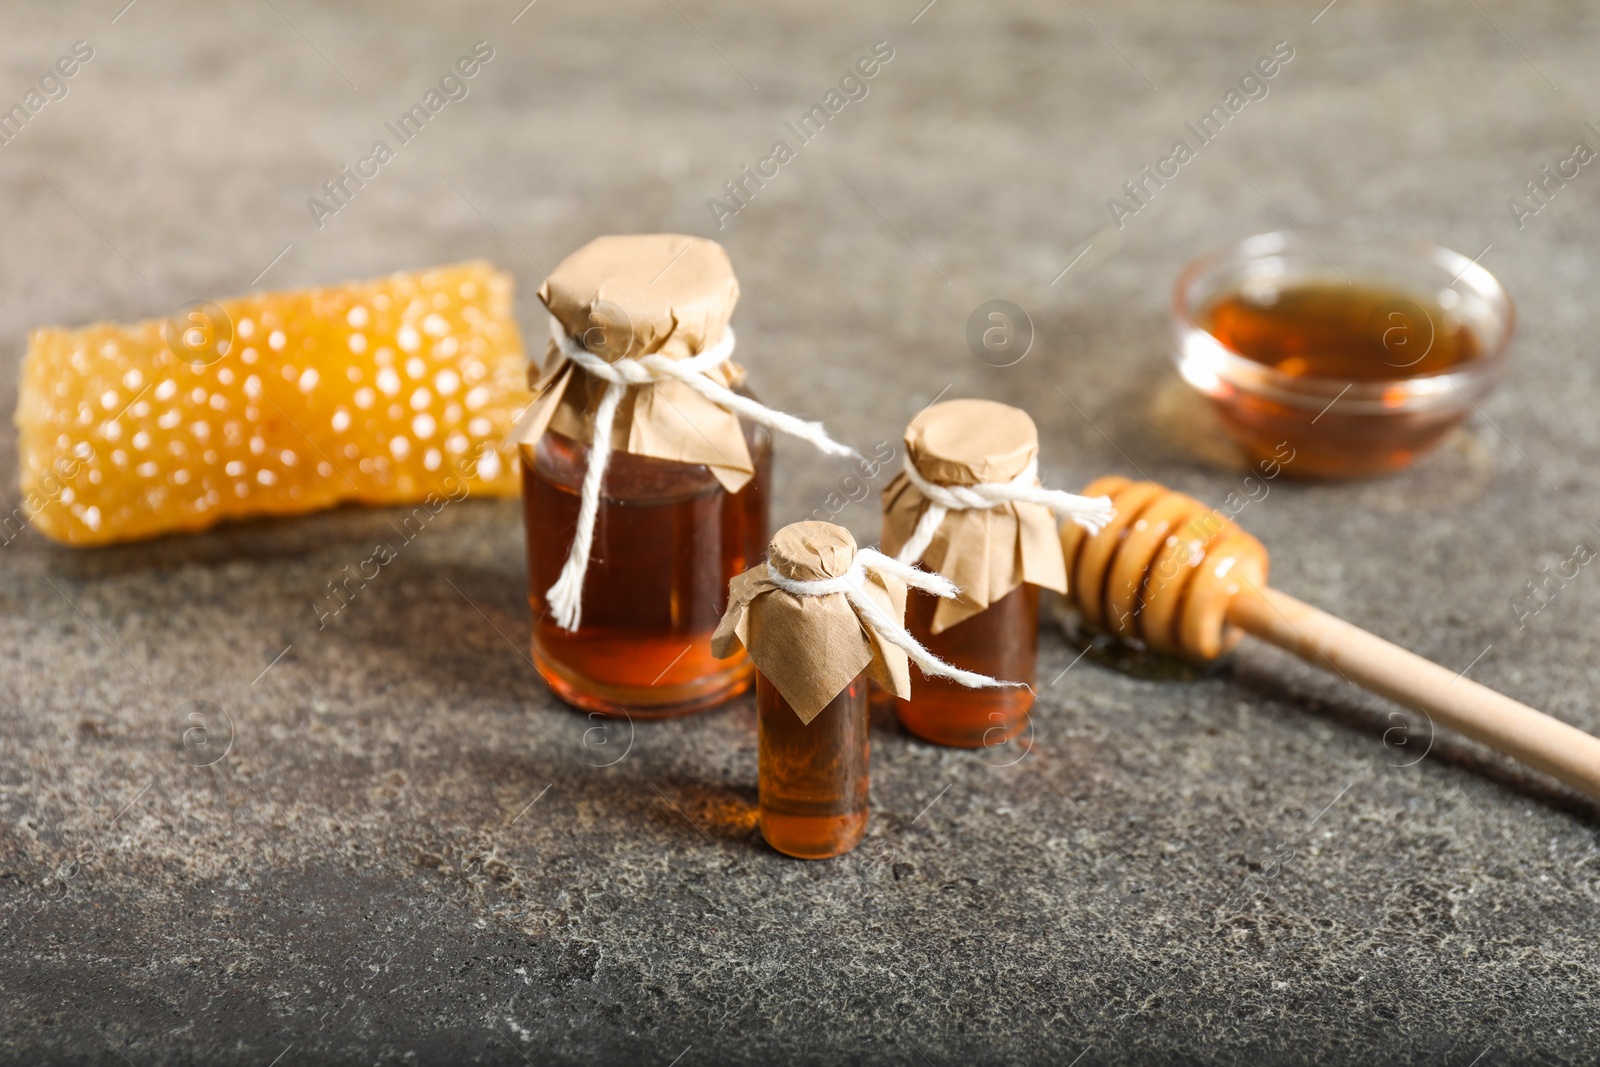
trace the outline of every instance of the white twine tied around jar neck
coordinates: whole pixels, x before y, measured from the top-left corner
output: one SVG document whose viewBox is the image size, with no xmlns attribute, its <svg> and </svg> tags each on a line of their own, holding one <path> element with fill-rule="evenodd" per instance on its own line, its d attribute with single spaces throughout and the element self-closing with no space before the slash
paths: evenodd
<svg viewBox="0 0 1600 1067">
<path fill-rule="evenodd" d="M 627 388 L 669 381 L 681 382 L 713 403 L 745 419 L 805 440 L 827 455 L 859 457 L 855 449 L 832 440 L 821 423 L 804 420 L 770 408 L 707 377 L 705 373 L 730 360 L 736 343 L 733 328 L 727 327 L 720 342 L 685 360 L 658 354 L 609 361 L 589 351 L 551 315 L 550 331 L 561 357 L 607 384 L 595 414 L 574 539 L 558 581 L 545 593 L 549 609 L 556 623 L 569 632 L 579 628 L 582 614 L 582 590 L 589 561 L 604 476 L 613 449 L 611 441 L 615 415 Z"/>
<path fill-rule="evenodd" d="M 843 594 L 876 636 L 901 649 L 926 675 L 947 678 L 969 688 L 1029 688 L 1025 683 L 1001 680 L 959 668 L 940 659 L 924 647 L 902 626 L 894 621 L 871 599 L 864 594 L 861 583 L 866 572 L 873 571 L 943 598 L 953 598 L 959 594 L 957 587 L 943 576 L 914 568 L 872 548 L 860 548 L 846 573 L 837 577 L 813 580 L 802 580 L 785 577 L 770 560 L 767 564 L 768 578 L 779 588 L 795 596 L 818 596 Z"/>
<path fill-rule="evenodd" d="M 1044 488 L 1038 484 L 1037 457 L 1031 459 L 1021 473 L 1008 482 L 967 485 L 947 485 L 929 481 L 918 471 L 909 454 L 905 459 L 903 469 L 909 481 L 924 497 L 928 503 L 910 537 L 897 553 L 896 559 L 903 563 L 915 563 L 923 556 L 949 511 L 983 510 L 1018 502 L 1039 504 L 1094 534 L 1100 532 L 1116 514 L 1109 496 L 1090 497 Z"/>
</svg>

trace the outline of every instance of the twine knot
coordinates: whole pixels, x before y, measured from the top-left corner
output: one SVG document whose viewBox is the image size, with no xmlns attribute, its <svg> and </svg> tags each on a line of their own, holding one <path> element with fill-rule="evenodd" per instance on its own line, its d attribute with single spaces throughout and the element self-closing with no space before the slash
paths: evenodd
<svg viewBox="0 0 1600 1067">
<path fill-rule="evenodd" d="M 984 510 L 1020 502 L 1040 505 L 1094 534 L 1104 528 L 1116 514 L 1109 496 L 1089 497 L 1044 488 L 1038 484 L 1037 458 L 1030 459 L 1025 468 L 1011 481 L 970 485 L 947 485 L 927 480 L 908 454 L 902 467 L 909 481 L 928 502 L 910 537 L 895 556 L 900 563 L 910 564 L 920 560 L 948 513 L 963 510 Z"/>
</svg>

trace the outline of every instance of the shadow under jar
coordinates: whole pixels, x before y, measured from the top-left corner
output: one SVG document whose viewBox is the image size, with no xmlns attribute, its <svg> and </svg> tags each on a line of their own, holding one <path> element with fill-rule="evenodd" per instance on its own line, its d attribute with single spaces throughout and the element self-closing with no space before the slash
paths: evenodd
<svg viewBox="0 0 1600 1067">
<path fill-rule="evenodd" d="M 589 447 L 552 430 L 542 435 L 532 464 L 523 452 L 523 491 L 533 627 L 532 656 L 539 673 L 562 699 L 585 710 L 644 718 L 662 718 L 703 710 L 747 689 L 754 669 L 744 654 L 722 661 L 711 655 L 710 638 L 726 605 L 729 581 L 764 557 L 767 541 L 772 446 L 770 432 L 757 424 L 742 427 L 755 469 L 754 477 L 736 493 L 723 488 L 707 467 L 614 451 L 607 466 L 582 595 L 583 617 L 577 631 L 564 630 L 550 618 L 543 598 L 560 575 L 573 541 Z"/>
<path fill-rule="evenodd" d="M 824 859 L 852 851 L 864 836 L 868 821 L 869 769 L 869 680 L 865 673 L 857 677 L 810 722 L 805 724 L 772 683 L 758 672 L 756 679 L 759 763 L 759 824 L 763 837 L 775 850 L 800 859 Z"/>
</svg>

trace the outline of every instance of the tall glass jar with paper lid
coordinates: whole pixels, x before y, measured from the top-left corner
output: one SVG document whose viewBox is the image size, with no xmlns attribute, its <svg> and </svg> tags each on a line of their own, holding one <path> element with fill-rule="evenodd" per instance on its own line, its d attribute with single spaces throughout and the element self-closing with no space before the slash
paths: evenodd
<svg viewBox="0 0 1600 1067">
<path fill-rule="evenodd" d="M 602 237 L 571 254 L 551 272 L 538 294 L 550 313 L 551 337 L 542 366 L 532 373 L 536 397 L 515 431 L 521 450 L 534 666 L 559 697 L 584 710 L 646 718 L 685 714 L 720 703 L 752 684 L 748 658 L 716 659 L 709 639 L 724 609 L 729 580 L 763 557 L 767 537 L 772 438 L 765 427 L 747 422 L 684 382 L 638 369 L 663 360 L 690 361 L 731 344 L 730 320 L 740 290 L 722 247 L 703 238 L 660 234 Z M 716 385 L 749 397 L 743 370 L 729 358 L 695 371 Z M 589 486 L 597 429 L 609 422 L 598 484 Z M 636 377 L 659 380 L 619 381 L 621 367 Z M 594 496 L 585 515 L 585 488 Z"/>
</svg>

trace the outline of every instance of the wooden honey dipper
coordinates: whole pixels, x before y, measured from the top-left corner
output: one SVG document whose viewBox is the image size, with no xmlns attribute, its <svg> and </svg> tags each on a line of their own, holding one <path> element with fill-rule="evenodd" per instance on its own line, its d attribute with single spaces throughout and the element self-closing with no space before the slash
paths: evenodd
<svg viewBox="0 0 1600 1067">
<path fill-rule="evenodd" d="M 1156 650 L 1204 661 L 1219 657 L 1248 633 L 1401 704 L 1600 800 L 1600 740 L 1267 586 L 1268 558 L 1263 545 L 1219 512 L 1190 497 L 1154 484 L 1113 476 L 1095 480 L 1082 493 L 1112 497 L 1117 516 L 1096 535 L 1068 522 L 1060 530 L 1071 598 L 1091 626 Z"/>
</svg>

